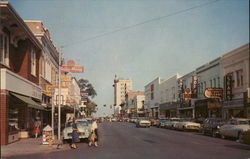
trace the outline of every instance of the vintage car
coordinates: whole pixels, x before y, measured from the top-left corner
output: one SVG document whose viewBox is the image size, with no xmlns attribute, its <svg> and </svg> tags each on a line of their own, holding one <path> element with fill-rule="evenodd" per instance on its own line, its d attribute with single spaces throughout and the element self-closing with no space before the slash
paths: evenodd
<svg viewBox="0 0 250 159">
<path fill-rule="evenodd" d="M 179 118 L 170 118 L 169 120 L 165 122 L 165 128 L 172 129 L 174 129 L 175 123 L 176 125 L 179 121 L 180 122 L 181 119 Z"/>
<path fill-rule="evenodd" d="M 136 127 L 150 127 L 151 125 L 151 123 L 148 118 L 138 118 L 136 122 Z"/>
<path fill-rule="evenodd" d="M 201 126 L 200 131 L 200 132 L 205 135 L 213 135 L 211 136 L 215 137 L 219 136 L 219 129 L 224 123 L 224 121 L 220 118 L 207 118 L 207 120 L 206 118 Z"/>
<path fill-rule="evenodd" d="M 76 120 L 76 122 L 78 130 L 79 138 L 82 139 L 87 139 L 89 137 L 90 133 L 90 127 L 88 121 L 85 119 L 79 119 L 81 120 Z M 65 142 L 67 140 L 71 140 L 72 138 L 72 122 L 70 121 L 65 124 L 65 127 L 63 131 L 63 141 Z"/>
<path fill-rule="evenodd" d="M 151 119 L 150 120 L 152 126 L 157 126 L 157 124 L 158 120 L 153 118 Z"/>
<path fill-rule="evenodd" d="M 165 127 L 165 123 L 167 122 L 167 119 L 159 119 L 156 125 L 158 128 L 162 128 Z"/>
<path fill-rule="evenodd" d="M 199 130 L 201 126 L 200 124 L 195 122 L 191 119 L 182 119 L 178 122 L 177 122 L 173 125 L 174 127 L 174 129 L 186 131 L 184 130 L 194 130 L 198 131 Z"/>
<path fill-rule="evenodd" d="M 228 137 L 232 137 L 238 139 L 239 139 L 241 135 L 244 131 L 248 131 L 250 128 L 250 124 L 249 126 L 250 119 L 240 118 L 233 118 L 231 119 L 225 124 L 219 128 L 219 132 L 222 138 Z"/>
</svg>

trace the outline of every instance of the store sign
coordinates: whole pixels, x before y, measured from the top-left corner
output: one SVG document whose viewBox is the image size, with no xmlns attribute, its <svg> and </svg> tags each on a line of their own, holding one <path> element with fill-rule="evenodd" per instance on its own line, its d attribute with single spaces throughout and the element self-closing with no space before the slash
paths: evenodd
<svg viewBox="0 0 250 159">
<path fill-rule="evenodd" d="M 222 98 L 223 96 L 223 89 L 221 88 L 206 88 L 205 93 L 204 91 L 204 96 L 207 98 Z"/>
<path fill-rule="evenodd" d="M 79 65 L 76 65 L 74 61 L 72 60 L 68 60 L 66 65 L 63 65 L 59 68 L 61 68 L 61 72 L 72 73 L 80 73 L 84 72 L 84 67 Z"/>
<path fill-rule="evenodd" d="M 71 82 L 72 80 L 72 76 L 70 75 L 61 75 L 61 82 Z"/>
<path fill-rule="evenodd" d="M 46 94 L 44 95 L 51 96 L 52 96 L 53 87 L 54 88 L 56 88 L 57 90 L 58 86 L 59 85 L 46 85 L 46 88 L 44 93 Z M 68 86 L 61 86 L 61 88 L 68 88 Z"/>
</svg>

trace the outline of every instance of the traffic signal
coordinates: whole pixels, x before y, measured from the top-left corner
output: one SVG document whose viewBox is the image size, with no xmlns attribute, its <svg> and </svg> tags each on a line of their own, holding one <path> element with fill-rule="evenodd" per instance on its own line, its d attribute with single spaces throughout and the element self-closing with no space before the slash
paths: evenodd
<svg viewBox="0 0 250 159">
<path fill-rule="evenodd" d="M 224 78 L 224 84 L 225 94 L 225 98 L 227 101 L 232 100 L 233 95 L 232 92 L 233 81 L 233 77 L 232 74 L 227 74 Z"/>
</svg>

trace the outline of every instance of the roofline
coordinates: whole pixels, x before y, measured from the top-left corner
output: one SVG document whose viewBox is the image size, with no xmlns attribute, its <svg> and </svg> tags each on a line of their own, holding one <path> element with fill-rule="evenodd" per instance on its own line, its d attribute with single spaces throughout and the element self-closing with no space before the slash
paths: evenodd
<svg viewBox="0 0 250 159">
<path fill-rule="evenodd" d="M 9 9 L 9 10 L 13 15 L 19 23 L 27 33 L 29 38 L 30 38 L 31 42 L 32 40 L 34 44 L 40 49 L 42 49 L 42 45 L 40 43 L 36 38 L 35 36 L 29 28 L 25 23 L 24 21 L 19 15 L 8 1 L 0 1 L 0 7 L 5 7 Z"/>
</svg>

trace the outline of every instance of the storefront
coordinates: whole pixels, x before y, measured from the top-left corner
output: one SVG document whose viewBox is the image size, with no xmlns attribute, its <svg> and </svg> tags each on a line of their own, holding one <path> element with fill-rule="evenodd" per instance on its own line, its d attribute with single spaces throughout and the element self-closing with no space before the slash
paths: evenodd
<svg viewBox="0 0 250 159">
<path fill-rule="evenodd" d="M 239 117 L 243 118 L 245 117 L 244 110 L 244 103 L 243 99 L 239 98 L 241 99 L 234 99 L 231 101 L 224 101 L 223 104 L 222 116 L 224 119 L 228 119 L 232 117 Z"/>
<path fill-rule="evenodd" d="M 26 138 L 32 136 L 33 136 L 33 128 L 35 120 L 40 120 L 42 124 L 43 122 L 43 114 L 44 108 L 29 97 L 19 94 L 13 92 L 9 92 L 8 113 L 8 143 L 14 142 L 20 138 Z"/>
<path fill-rule="evenodd" d="M 162 105 L 161 103 L 159 107 L 160 111 L 160 117 L 164 117 L 169 118 L 178 116 L 177 115 L 177 104 L 175 103 L 163 103 Z"/>
</svg>

